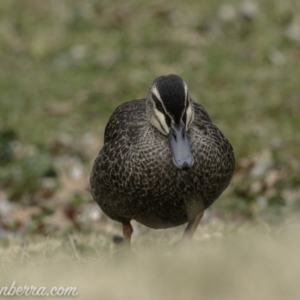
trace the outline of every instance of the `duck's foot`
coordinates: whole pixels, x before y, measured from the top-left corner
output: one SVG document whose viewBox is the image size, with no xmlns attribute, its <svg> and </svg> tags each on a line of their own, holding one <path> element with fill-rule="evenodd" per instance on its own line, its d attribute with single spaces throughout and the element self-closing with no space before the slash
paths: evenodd
<svg viewBox="0 0 300 300">
<path fill-rule="evenodd" d="M 130 221 L 122 223 L 123 227 L 123 233 L 125 246 L 129 249 L 130 249 L 131 238 L 133 231 L 133 229 L 130 223 Z"/>
<path fill-rule="evenodd" d="M 195 216 L 193 219 L 189 221 L 187 226 L 181 238 L 181 239 L 174 243 L 175 246 L 177 246 L 181 245 L 192 238 L 203 216 L 204 212 L 204 211 Z"/>
</svg>

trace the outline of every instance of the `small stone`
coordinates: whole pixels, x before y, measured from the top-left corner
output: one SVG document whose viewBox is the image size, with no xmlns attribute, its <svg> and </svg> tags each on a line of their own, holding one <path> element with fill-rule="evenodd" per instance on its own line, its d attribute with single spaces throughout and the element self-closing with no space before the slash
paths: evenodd
<svg viewBox="0 0 300 300">
<path fill-rule="evenodd" d="M 272 165 L 273 161 L 272 160 L 272 156 L 270 151 L 268 150 L 266 150 L 261 153 L 261 154 L 257 159 L 254 166 L 252 168 L 250 174 L 251 177 L 259 177 L 263 176 Z"/>
<path fill-rule="evenodd" d="M 90 211 L 89 216 L 91 220 L 95 222 L 100 220 L 102 218 L 102 214 L 103 215 L 101 210 L 97 207 L 97 209 L 92 211 Z"/>
<path fill-rule="evenodd" d="M 114 241 L 112 242 L 118 245 L 120 244 L 124 241 L 123 237 L 122 237 L 119 235 L 114 235 L 112 239 Z"/>
<path fill-rule="evenodd" d="M 76 60 L 80 60 L 84 59 L 87 55 L 87 49 L 86 45 L 75 45 L 71 47 L 70 51 L 72 58 Z"/>
<path fill-rule="evenodd" d="M 239 10 L 242 17 L 246 20 L 251 21 L 255 19 L 257 17 L 259 9 L 258 8 L 257 4 L 251 1 L 247 1 L 243 3 L 242 3 Z"/>
<path fill-rule="evenodd" d="M 221 21 L 226 22 L 231 22 L 235 20 L 237 16 L 236 11 L 236 10 L 233 5 L 224 4 L 223 6 L 222 4 L 219 10 L 218 15 Z"/>
<path fill-rule="evenodd" d="M 300 42 L 300 27 L 299 25 L 295 23 L 291 23 L 286 29 L 284 33 L 287 38 L 291 40 L 296 42 Z"/>
<path fill-rule="evenodd" d="M 260 209 L 266 209 L 268 206 L 268 201 L 266 197 L 260 196 L 256 199 L 256 201 Z"/>
<path fill-rule="evenodd" d="M 268 58 L 269 58 L 270 62 L 274 65 L 279 66 L 284 65 L 286 63 L 286 59 L 284 55 L 279 51 L 277 50 L 273 50 L 270 54 Z"/>
<path fill-rule="evenodd" d="M 76 163 L 78 164 L 75 164 L 70 168 L 69 173 L 70 178 L 75 179 L 73 180 L 77 180 L 80 179 L 83 175 L 83 168 L 80 164 Z"/>
<path fill-rule="evenodd" d="M 7 199 L 3 191 L 3 194 L 0 189 L 0 216 L 3 217 L 7 217 L 10 212 L 12 211 L 13 207 L 12 203 Z"/>
</svg>

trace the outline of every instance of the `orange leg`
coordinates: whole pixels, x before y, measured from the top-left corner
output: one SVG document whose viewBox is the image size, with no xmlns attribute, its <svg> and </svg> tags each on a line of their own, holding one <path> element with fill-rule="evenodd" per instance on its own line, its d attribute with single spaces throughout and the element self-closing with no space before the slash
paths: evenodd
<svg viewBox="0 0 300 300">
<path fill-rule="evenodd" d="M 197 215 L 191 220 L 189 222 L 185 230 L 184 231 L 183 235 L 180 241 L 187 240 L 192 238 L 201 220 L 204 213 L 204 211 Z"/>
<path fill-rule="evenodd" d="M 123 232 L 124 240 L 126 247 L 130 248 L 131 236 L 133 232 L 133 229 L 130 223 L 131 222 L 125 222 L 127 223 L 122 223 L 123 225 Z"/>
</svg>

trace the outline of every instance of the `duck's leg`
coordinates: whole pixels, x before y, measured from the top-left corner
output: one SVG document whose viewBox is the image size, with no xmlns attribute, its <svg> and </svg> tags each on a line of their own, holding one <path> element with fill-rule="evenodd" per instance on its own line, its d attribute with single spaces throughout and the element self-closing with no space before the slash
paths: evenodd
<svg viewBox="0 0 300 300">
<path fill-rule="evenodd" d="M 198 214 L 191 220 L 189 222 L 185 230 L 184 231 L 183 235 L 180 241 L 182 241 L 187 240 L 192 238 L 201 220 L 204 213 L 204 211 Z"/>
<path fill-rule="evenodd" d="M 123 227 L 123 232 L 124 240 L 126 247 L 130 248 L 131 236 L 133 232 L 133 229 L 130 223 L 130 221 L 128 222 L 124 222 L 122 223 Z"/>
</svg>

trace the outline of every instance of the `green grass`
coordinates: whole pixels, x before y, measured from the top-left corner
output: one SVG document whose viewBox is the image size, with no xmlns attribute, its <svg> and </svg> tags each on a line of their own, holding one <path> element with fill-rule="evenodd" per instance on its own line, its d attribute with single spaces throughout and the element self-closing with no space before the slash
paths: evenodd
<svg viewBox="0 0 300 300">
<path fill-rule="evenodd" d="M 3 1 L 0 7 L 2 31 L 1 46 L 1 59 L 3 63 L 1 75 L 1 123 L 4 128 L 17 128 L 21 138 L 29 142 L 45 143 L 45 137 L 51 138 L 59 131 L 66 131 L 76 136 L 87 131 L 97 131 L 97 127 L 103 126 L 116 105 L 131 99 L 144 96 L 148 86 L 157 75 L 174 72 L 180 74 L 189 85 L 193 98 L 203 104 L 233 143 L 238 158 L 269 147 L 273 137 L 282 137 L 292 155 L 294 147 L 291 133 L 299 124 L 297 98 L 299 91 L 298 85 L 299 69 L 296 64 L 299 53 L 299 45 L 285 38 L 284 30 L 299 14 L 292 4 L 283 5 L 276 1 L 261 1 L 257 18 L 250 23 L 238 16 L 230 23 L 222 23 L 218 14 L 222 2 L 202 3 L 195 1 L 185 4 L 161 4 L 154 2 L 145 3 L 137 0 L 123 4 L 117 1 L 113 3 L 92 1 L 84 3 L 77 1 L 48 1 L 42 4 L 35 1 Z M 70 102 L 69 116 L 50 115 L 48 110 L 53 102 Z M 273 66 L 268 58 L 275 50 L 280 51 L 287 63 Z M 232 1 L 233 8 L 239 9 L 239 1 Z"/>
<path fill-rule="evenodd" d="M 193 98 L 204 105 L 214 120 L 234 146 L 238 167 L 242 161 L 264 156 L 265 151 L 270 152 L 271 161 L 258 178 L 251 176 L 251 170 L 239 181 L 239 176 L 233 179 L 232 188 L 223 197 L 222 211 L 236 211 L 251 216 L 267 212 L 257 204 L 259 196 L 266 198 L 266 208 L 277 211 L 292 211 L 299 206 L 299 196 L 288 201 L 287 195 L 299 193 L 300 160 L 299 151 L 300 141 L 298 131 L 300 126 L 299 111 L 299 70 L 298 63 L 300 52 L 299 34 L 287 34 L 291 28 L 299 26 L 299 7 L 293 0 L 284 2 L 265 0 L 257 3 L 257 11 L 251 20 L 242 17 L 243 1 L 224 2 L 220 1 L 199 2 L 191 0 L 187 3 L 132 0 L 128 2 L 68 1 L 5 1 L 0 2 L 0 58 L 1 62 L 0 81 L 0 136 L 1 154 L 0 187 L 10 200 L 16 200 L 27 203 L 27 198 L 36 198 L 36 192 L 43 186 L 36 178 L 61 173 L 61 164 L 56 162 L 64 155 L 81 161 L 87 178 L 91 164 L 99 149 L 103 138 L 103 128 L 116 106 L 125 101 L 144 96 L 149 85 L 157 75 L 172 73 L 180 74 L 188 84 Z M 274 181 L 270 194 L 263 183 L 263 187 L 253 194 L 251 185 L 268 177 L 269 172 L 279 172 L 278 179 Z M 33 164 L 48 166 L 28 175 L 26 167 L 28 156 L 38 155 Z M 90 145 L 75 145 L 87 134 L 93 134 L 99 143 L 89 151 Z M 57 149 L 54 145 L 61 136 L 68 134 L 73 139 L 70 146 Z M 227 18 L 222 13 L 228 5 L 234 16 Z M 32 176 L 33 180 L 15 179 L 19 173 L 24 177 Z M 3 138 L 9 131 L 14 136 L 9 140 Z M 61 179 L 57 177 L 55 187 L 61 187 Z M 47 163 L 40 162 L 42 156 Z M 12 147 L 16 140 L 18 147 Z"/>
</svg>

